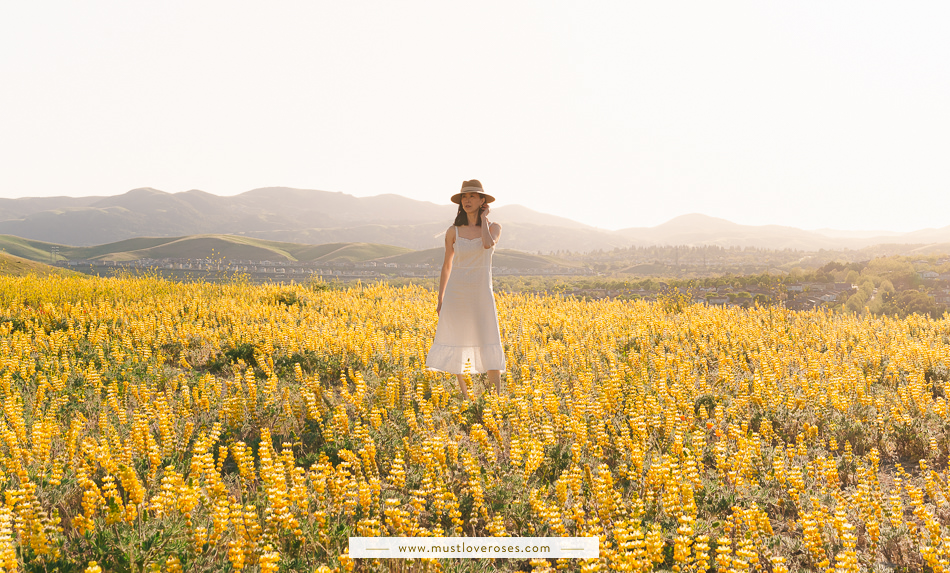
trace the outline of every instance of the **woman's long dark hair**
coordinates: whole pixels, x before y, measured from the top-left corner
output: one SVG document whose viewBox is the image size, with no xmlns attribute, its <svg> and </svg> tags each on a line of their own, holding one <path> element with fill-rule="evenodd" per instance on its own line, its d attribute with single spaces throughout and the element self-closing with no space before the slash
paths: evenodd
<svg viewBox="0 0 950 573">
<path fill-rule="evenodd" d="M 468 225 L 468 218 L 466 213 L 460 203 L 457 215 L 455 219 L 454 226 L 463 226 Z M 481 218 L 480 216 L 476 218 L 476 226 L 481 226 Z"/>
</svg>

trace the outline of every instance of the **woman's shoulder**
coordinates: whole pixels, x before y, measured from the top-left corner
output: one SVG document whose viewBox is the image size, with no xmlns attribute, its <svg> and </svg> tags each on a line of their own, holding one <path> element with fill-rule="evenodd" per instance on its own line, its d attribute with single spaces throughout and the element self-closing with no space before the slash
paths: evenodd
<svg viewBox="0 0 950 573">
<path fill-rule="evenodd" d="M 455 239 L 456 232 L 456 228 L 454 225 L 447 228 L 445 235 L 447 239 Z"/>
</svg>

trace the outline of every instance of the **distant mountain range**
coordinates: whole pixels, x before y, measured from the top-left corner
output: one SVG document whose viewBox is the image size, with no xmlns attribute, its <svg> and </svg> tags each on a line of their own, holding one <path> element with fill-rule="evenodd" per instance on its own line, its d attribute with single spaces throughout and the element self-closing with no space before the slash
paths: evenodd
<svg viewBox="0 0 950 573">
<path fill-rule="evenodd" d="M 397 246 L 415 250 L 441 247 L 443 233 L 455 217 L 456 205 L 441 205 L 390 194 L 362 198 L 338 192 L 275 187 L 257 189 L 234 196 L 219 196 L 196 190 L 171 194 L 150 188 L 137 189 L 115 196 L 0 199 L 0 233 L 44 242 L 75 246 L 101 245 L 138 237 L 173 237 L 226 234 L 290 243 L 313 244 L 362 242 Z M 682 215 L 658 226 L 610 231 L 589 226 L 566 218 L 541 213 L 517 204 L 493 208 L 493 218 L 504 225 L 503 245 L 510 249 L 533 252 L 610 250 L 619 247 L 659 245 L 714 245 L 806 250 L 858 248 L 885 243 L 939 244 L 950 243 L 950 226 L 907 233 L 837 231 L 829 229 L 810 231 L 777 225 L 749 226 L 699 214 Z"/>
</svg>

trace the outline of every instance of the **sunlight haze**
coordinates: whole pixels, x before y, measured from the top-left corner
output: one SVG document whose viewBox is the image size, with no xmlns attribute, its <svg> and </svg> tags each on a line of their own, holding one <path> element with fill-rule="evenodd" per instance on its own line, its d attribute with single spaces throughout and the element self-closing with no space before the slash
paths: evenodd
<svg viewBox="0 0 950 573">
<path fill-rule="evenodd" d="M 464 179 L 478 178 L 501 205 L 515 204 L 607 229 L 658 225 L 681 214 L 701 213 L 751 225 L 777 224 L 812 229 L 907 231 L 950 224 L 950 33 L 950 7 L 944 2 L 763 3 L 759 2 L 325 2 L 17 2 L 0 7 L 0 165 L 0 197 L 117 195 L 142 186 L 173 193 L 195 189 L 228 196 L 261 187 L 284 186 L 367 196 L 392 193 L 445 205 Z"/>
</svg>

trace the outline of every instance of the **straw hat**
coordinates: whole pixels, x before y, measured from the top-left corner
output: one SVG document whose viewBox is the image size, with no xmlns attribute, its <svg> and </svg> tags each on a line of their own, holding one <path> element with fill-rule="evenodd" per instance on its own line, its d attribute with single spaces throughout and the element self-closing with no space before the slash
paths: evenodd
<svg viewBox="0 0 950 573">
<path fill-rule="evenodd" d="M 463 182 L 460 192 L 452 196 L 451 199 L 452 203 L 460 204 L 462 194 L 469 192 L 473 192 L 481 194 L 486 199 L 486 203 L 490 203 L 494 201 L 494 197 L 485 193 L 481 183 L 477 180 L 469 180 Z"/>
</svg>

